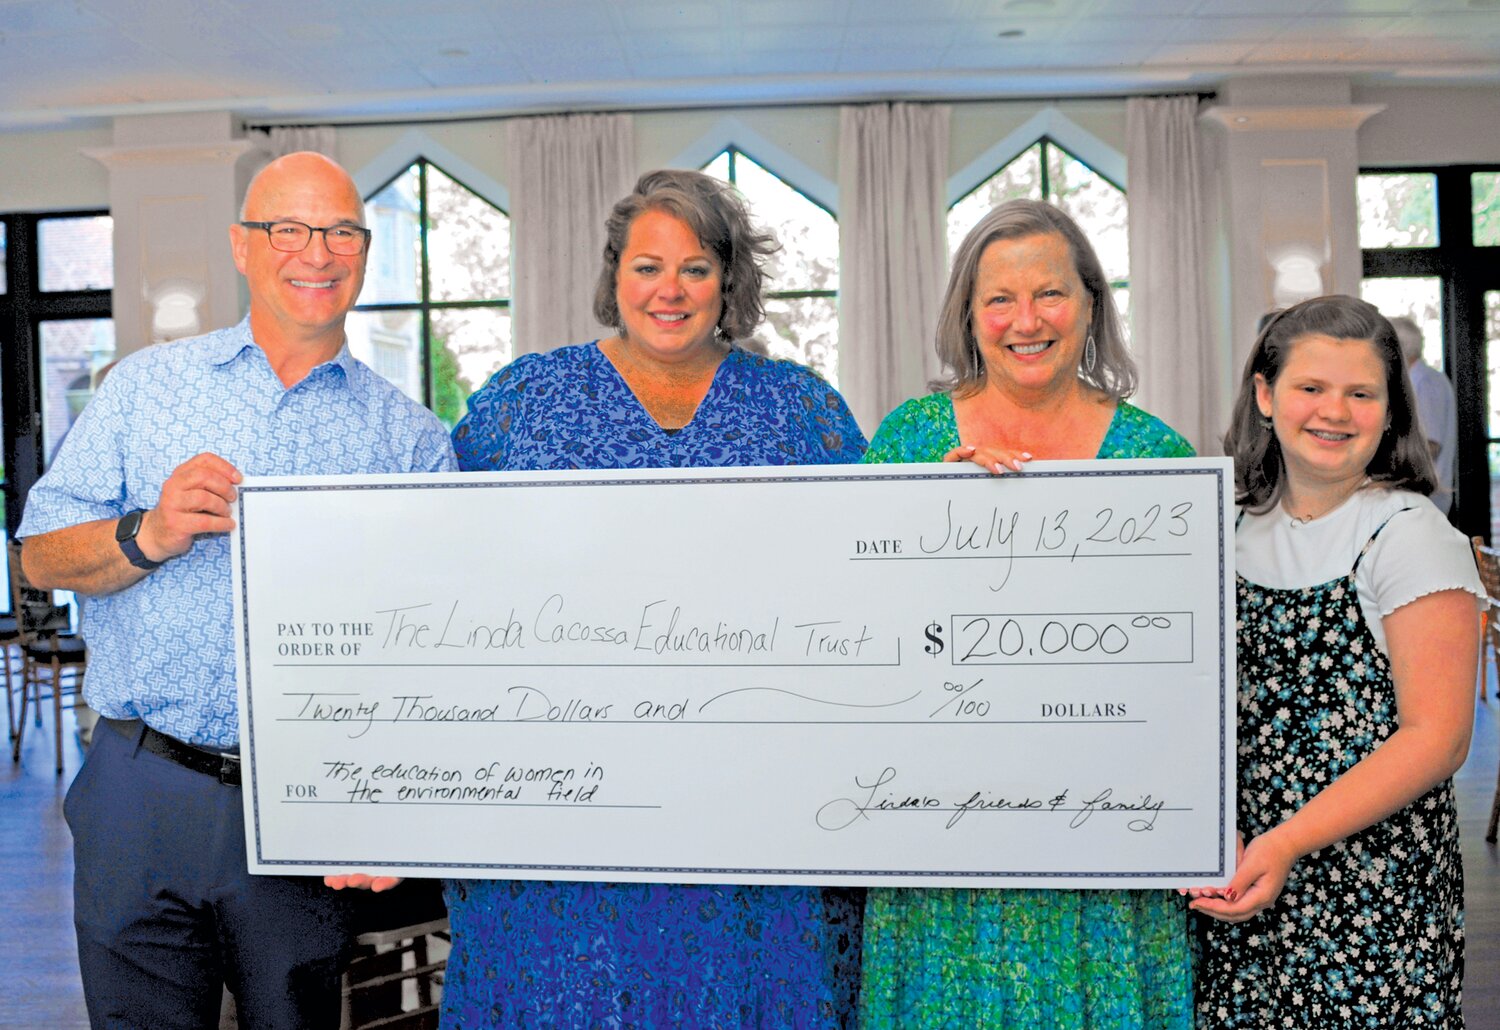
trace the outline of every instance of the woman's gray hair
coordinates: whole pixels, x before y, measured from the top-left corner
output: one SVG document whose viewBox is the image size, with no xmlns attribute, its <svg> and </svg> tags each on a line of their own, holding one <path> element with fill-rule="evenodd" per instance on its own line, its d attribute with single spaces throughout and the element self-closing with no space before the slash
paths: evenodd
<svg viewBox="0 0 1500 1030">
<path fill-rule="evenodd" d="M 1068 245 L 1075 270 L 1091 298 L 1090 327 L 1097 355 L 1093 370 L 1079 367 L 1078 378 L 1118 402 L 1127 398 L 1136 390 L 1137 372 L 1126 345 L 1121 324 L 1108 281 L 1096 252 L 1077 224 L 1063 210 L 1045 202 L 1017 199 L 1003 203 L 984 216 L 965 237 L 954 255 L 947 289 L 941 306 L 936 336 L 936 350 L 945 374 L 930 384 L 930 388 L 965 396 L 980 390 L 985 380 L 984 363 L 972 327 L 972 301 L 981 257 L 988 246 L 996 241 L 1052 234 L 1060 235 Z"/>
<path fill-rule="evenodd" d="M 634 220 L 646 211 L 660 211 L 679 219 L 691 228 L 702 245 L 715 255 L 722 271 L 721 284 L 722 311 L 715 330 L 724 342 L 748 338 L 764 319 L 763 287 L 766 276 L 763 265 L 767 256 L 779 248 L 774 235 L 753 226 L 745 202 L 731 184 L 698 171 L 654 170 L 641 175 L 632 193 L 616 204 L 607 221 L 604 263 L 596 289 L 593 311 L 600 324 L 625 332 L 617 301 L 618 267 Z"/>
</svg>

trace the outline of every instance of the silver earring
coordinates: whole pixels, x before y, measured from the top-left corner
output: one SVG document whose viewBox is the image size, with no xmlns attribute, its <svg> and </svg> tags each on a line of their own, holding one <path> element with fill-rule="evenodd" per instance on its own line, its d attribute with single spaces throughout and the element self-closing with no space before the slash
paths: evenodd
<svg viewBox="0 0 1500 1030">
<path fill-rule="evenodd" d="M 1091 332 L 1087 335 L 1084 353 L 1084 368 L 1087 373 L 1093 373 L 1097 362 L 1097 350 L 1094 338 Z"/>
<path fill-rule="evenodd" d="M 1269 416 L 1261 415 L 1259 419 L 1260 426 L 1264 429 L 1269 430 L 1273 429 L 1273 421 Z"/>
</svg>

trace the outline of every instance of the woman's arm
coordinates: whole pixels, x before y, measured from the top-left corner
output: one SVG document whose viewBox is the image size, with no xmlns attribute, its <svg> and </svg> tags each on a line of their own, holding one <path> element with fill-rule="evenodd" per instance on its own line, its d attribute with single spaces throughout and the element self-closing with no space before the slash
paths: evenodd
<svg viewBox="0 0 1500 1030">
<path fill-rule="evenodd" d="M 1423 596 L 1397 609 L 1383 620 L 1396 696 L 1398 727 L 1390 737 L 1287 820 L 1251 841 L 1223 898 L 1200 897 L 1189 907 L 1218 919 L 1233 922 L 1248 920 L 1270 906 L 1280 893 L 1293 864 L 1301 857 L 1364 829 L 1400 810 L 1452 775 L 1467 755 L 1472 729 L 1472 688 L 1477 668 L 1479 629 L 1474 597 L 1465 591 L 1454 589 Z"/>
</svg>

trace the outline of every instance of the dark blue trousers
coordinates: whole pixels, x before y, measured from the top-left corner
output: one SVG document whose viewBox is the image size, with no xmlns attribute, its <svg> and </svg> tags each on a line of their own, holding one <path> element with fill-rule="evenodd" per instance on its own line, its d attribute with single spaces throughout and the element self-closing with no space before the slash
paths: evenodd
<svg viewBox="0 0 1500 1030">
<path fill-rule="evenodd" d="M 158 1030 L 216 1028 L 224 984 L 234 994 L 241 1028 L 337 1028 L 339 1024 L 340 973 L 350 945 L 349 893 L 326 889 L 319 878 L 250 876 L 247 870 L 241 789 L 143 750 L 112 727 L 100 724 L 87 759 L 67 794 L 64 808 L 75 844 L 75 922 L 85 996 L 92 1027 Z"/>
</svg>

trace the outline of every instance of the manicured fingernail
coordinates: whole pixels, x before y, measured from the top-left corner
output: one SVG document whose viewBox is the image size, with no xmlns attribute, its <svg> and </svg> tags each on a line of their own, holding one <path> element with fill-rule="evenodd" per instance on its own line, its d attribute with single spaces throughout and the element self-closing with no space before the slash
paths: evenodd
<svg viewBox="0 0 1500 1030">
<path fill-rule="evenodd" d="M 1007 469 L 1002 463 L 997 462 L 993 467 L 995 472 L 1002 475 L 1006 473 Z"/>
<path fill-rule="evenodd" d="M 1225 891 L 1225 896 L 1229 901 L 1233 902 L 1238 900 L 1238 892 L 1232 888 Z"/>
<path fill-rule="evenodd" d="M 1021 459 L 1027 461 L 1031 460 L 1033 456 L 1028 452 L 1021 452 Z"/>
</svg>

